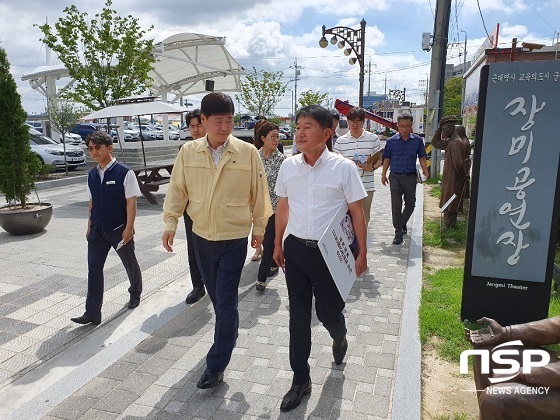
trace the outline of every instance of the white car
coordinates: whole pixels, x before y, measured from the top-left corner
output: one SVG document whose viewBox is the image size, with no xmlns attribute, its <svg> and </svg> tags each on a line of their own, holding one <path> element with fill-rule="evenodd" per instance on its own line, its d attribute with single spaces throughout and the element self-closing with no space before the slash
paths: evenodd
<svg viewBox="0 0 560 420">
<path fill-rule="evenodd" d="M 190 132 L 189 126 L 187 124 L 183 124 L 180 129 L 179 131 L 179 135 L 181 140 L 192 140 L 192 136 Z"/>
<path fill-rule="evenodd" d="M 30 138 L 29 142 L 31 149 L 39 158 L 43 164 L 54 165 L 58 168 L 65 168 L 64 149 L 64 145 L 53 140 L 43 135 L 37 130 L 29 128 Z M 86 156 L 84 150 L 80 147 L 69 144 L 66 144 L 66 156 L 69 169 L 73 170 L 82 165 L 86 165 Z"/>
</svg>

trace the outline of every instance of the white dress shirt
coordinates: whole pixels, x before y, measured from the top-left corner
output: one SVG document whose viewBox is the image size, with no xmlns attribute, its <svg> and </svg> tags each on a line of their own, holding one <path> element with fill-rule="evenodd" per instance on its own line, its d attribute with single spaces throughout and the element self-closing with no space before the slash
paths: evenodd
<svg viewBox="0 0 560 420">
<path fill-rule="evenodd" d="M 338 154 L 329 152 L 326 148 L 313 167 L 306 163 L 302 154 L 297 155 L 286 159 L 281 166 L 275 187 L 275 191 L 278 197 L 288 197 L 289 215 L 286 233 L 304 239 L 319 240 L 340 207 L 344 202 L 351 203 L 363 199 L 367 194 L 361 181 L 355 164 Z"/>
</svg>

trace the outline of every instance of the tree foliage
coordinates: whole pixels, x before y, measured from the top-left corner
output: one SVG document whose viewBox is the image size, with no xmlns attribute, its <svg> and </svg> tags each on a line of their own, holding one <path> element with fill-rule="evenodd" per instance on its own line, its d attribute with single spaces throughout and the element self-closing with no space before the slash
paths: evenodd
<svg viewBox="0 0 560 420">
<path fill-rule="evenodd" d="M 301 93 L 298 101 L 301 107 L 305 107 L 311 105 L 322 105 L 326 101 L 328 97 L 328 93 L 315 92 L 311 90 L 308 90 Z"/>
<path fill-rule="evenodd" d="M 443 116 L 454 115 L 458 117 L 458 125 L 462 119 L 462 108 L 461 110 L 462 102 L 462 77 L 454 77 L 449 79 L 445 82 L 444 89 L 443 112 Z"/>
<path fill-rule="evenodd" d="M 241 102 L 248 111 L 253 114 L 266 117 L 271 115 L 274 107 L 282 98 L 285 92 L 287 84 L 280 81 L 284 73 L 280 71 L 274 72 L 263 70 L 257 71 L 254 66 L 252 70 L 245 76 L 245 80 L 241 80 L 241 94 L 235 96 L 236 99 Z"/>
<path fill-rule="evenodd" d="M 152 54 L 154 41 L 142 39 L 147 32 L 139 27 L 138 20 L 130 15 L 126 17 L 119 16 L 116 11 L 111 9 L 112 0 L 106 0 L 103 11 L 90 20 L 87 14 L 79 12 L 76 6 L 72 5 L 63 9 L 66 16 L 59 18 L 54 29 L 48 24 L 38 25 L 44 36 L 41 40 L 55 52 L 66 67 L 70 75 L 76 81 L 72 89 L 62 92 L 61 96 L 84 104 L 92 110 L 101 109 L 113 104 L 116 99 L 144 92 L 150 81 L 149 73 L 155 60 Z"/>
<path fill-rule="evenodd" d="M 81 116 L 81 112 L 77 110 L 74 103 L 67 101 L 59 101 L 57 104 L 52 103 L 45 109 L 45 113 L 49 116 L 51 127 L 56 131 L 61 134 L 64 153 L 66 175 L 68 175 L 68 165 L 66 153 L 66 134 L 69 133 L 74 124 L 78 121 Z"/>
<path fill-rule="evenodd" d="M 17 90 L 16 84 L 10 72 L 10 66 L 5 50 L 0 47 L 0 192 L 4 194 L 7 202 L 19 201 L 22 207 L 26 208 L 27 196 L 33 189 L 36 177 L 40 170 L 40 163 L 35 154 L 31 151 L 29 143 L 30 137 L 29 128 L 25 123 L 27 116 L 21 103 L 21 98 Z"/>
</svg>

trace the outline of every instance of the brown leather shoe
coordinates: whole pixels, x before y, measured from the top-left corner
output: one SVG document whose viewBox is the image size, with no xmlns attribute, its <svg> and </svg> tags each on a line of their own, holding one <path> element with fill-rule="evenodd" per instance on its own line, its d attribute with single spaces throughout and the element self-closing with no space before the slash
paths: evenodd
<svg viewBox="0 0 560 420">
<path fill-rule="evenodd" d="M 289 391 L 284 396 L 281 403 L 280 410 L 284 412 L 289 411 L 295 408 L 300 405 L 303 396 L 311 393 L 312 387 L 311 380 L 303 384 L 299 385 L 293 384 Z"/>
<path fill-rule="evenodd" d="M 340 343 L 336 343 L 333 339 L 333 344 L 332 348 L 334 360 L 336 365 L 340 365 L 342 362 L 346 353 L 348 348 L 348 344 L 346 338 L 346 336 Z"/>
</svg>

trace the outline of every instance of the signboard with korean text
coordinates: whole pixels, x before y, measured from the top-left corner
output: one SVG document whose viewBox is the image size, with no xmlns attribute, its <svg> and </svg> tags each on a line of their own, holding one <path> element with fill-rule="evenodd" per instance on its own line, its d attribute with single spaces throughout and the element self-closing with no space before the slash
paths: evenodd
<svg viewBox="0 0 560 420">
<path fill-rule="evenodd" d="M 352 222 L 347 205 L 343 204 L 339 209 L 320 239 L 318 243 L 320 251 L 324 259 L 336 285 L 343 300 L 346 301 L 356 278 L 355 265 L 355 257 L 358 253 L 358 249 L 357 240 L 354 233 Z"/>
<path fill-rule="evenodd" d="M 560 61 L 528 61 L 523 62 L 495 63 L 482 67 L 471 197 L 463 289 L 462 318 L 472 320 L 485 316 L 493 318 L 506 325 L 545 318 L 548 312 L 556 233 L 559 221 L 560 105 Z"/>
</svg>

